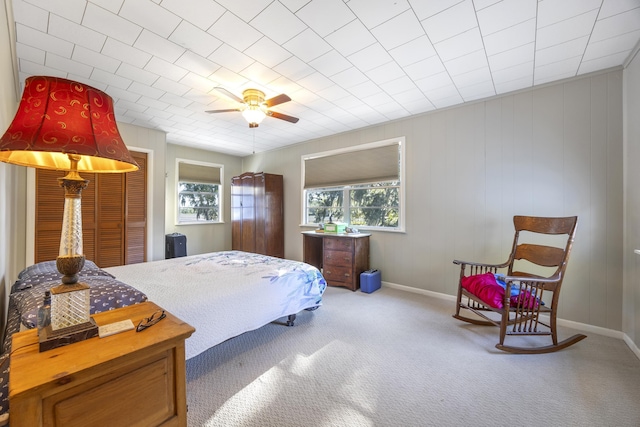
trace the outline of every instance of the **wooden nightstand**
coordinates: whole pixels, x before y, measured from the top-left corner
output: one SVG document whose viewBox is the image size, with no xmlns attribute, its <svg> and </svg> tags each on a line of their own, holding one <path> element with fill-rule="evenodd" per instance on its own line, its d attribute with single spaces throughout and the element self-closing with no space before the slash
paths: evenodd
<svg viewBox="0 0 640 427">
<path fill-rule="evenodd" d="M 167 312 L 167 317 L 156 324 L 138 333 L 134 329 L 103 338 L 94 338 L 43 352 L 38 352 L 38 338 L 35 329 L 13 335 L 9 391 L 10 401 L 9 422 L 12 427 L 29 426 L 158 426 L 186 426 L 185 340 L 194 332 L 194 328 Z M 160 307 L 150 302 L 131 306 L 94 315 L 97 325 L 103 325 L 130 318 L 136 326 L 141 319 L 151 316 Z"/>
</svg>

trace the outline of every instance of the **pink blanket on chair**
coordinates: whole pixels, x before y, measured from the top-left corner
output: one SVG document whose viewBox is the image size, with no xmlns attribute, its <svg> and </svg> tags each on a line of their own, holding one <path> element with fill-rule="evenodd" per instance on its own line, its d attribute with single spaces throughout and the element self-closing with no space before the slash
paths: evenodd
<svg viewBox="0 0 640 427">
<path fill-rule="evenodd" d="M 482 274 L 462 277 L 462 287 L 477 297 L 489 306 L 495 308 L 504 308 L 505 288 L 498 283 L 493 273 L 486 273 Z M 510 305 L 515 306 L 519 304 L 524 308 L 529 309 L 537 308 L 538 300 L 528 291 L 523 292 L 510 297 Z"/>
</svg>

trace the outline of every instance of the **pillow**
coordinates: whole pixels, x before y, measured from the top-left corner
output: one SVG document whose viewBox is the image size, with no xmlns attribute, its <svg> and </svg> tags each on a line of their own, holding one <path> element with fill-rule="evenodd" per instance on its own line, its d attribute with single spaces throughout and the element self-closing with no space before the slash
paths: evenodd
<svg viewBox="0 0 640 427">
<path fill-rule="evenodd" d="M 138 290 L 112 277 L 100 276 L 87 276 L 84 281 L 90 288 L 89 302 L 91 315 L 102 312 L 146 301 L 148 296 Z M 12 294 L 9 301 L 10 309 L 15 306 L 14 317 L 19 315 L 21 324 L 28 328 L 33 328 L 37 326 L 38 307 L 42 304 L 45 291 L 58 284 L 58 278 L 50 278 L 39 283 L 33 283 L 33 287 Z"/>
<path fill-rule="evenodd" d="M 490 307 L 499 308 L 504 308 L 503 302 L 506 289 L 506 284 L 499 275 L 497 276 L 492 273 L 486 273 L 484 274 L 476 275 L 462 278 L 462 287 L 479 298 Z M 521 293 L 517 286 L 511 286 L 510 306 L 517 306 L 522 303 L 522 307 L 526 309 L 535 309 L 541 301 L 527 290 Z"/>
<path fill-rule="evenodd" d="M 35 269 L 30 272 L 23 278 L 16 281 L 13 285 L 11 289 L 12 294 L 16 292 L 22 291 L 33 288 L 33 287 L 42 283 L 49 283 L 50 287 L 56 284 L 60 284 L 61 274 L 56 271 L 52 271 L 44 272 L 46 269 L 40 268 L 37 270 Z M 43 271 L 43 272 L 36 274 L 35 271 Z"/>
<path fill-rule="evenodd" d="M 51 273 L 60 275 L 57 269 L 56 260 L 45 261 L 27 267 L 18 274 L 18 279 L 21 280 L 27 279 L 36 275 L 48 274 Z M 103 276 L 116 277 L 103 270 L 90 260 L 85 260 L 84 267 L 79 273 L 80 276 L 84 275 L 87 276 Z"/>
<path fill-rule="evenodd" d="M 465 277 L 464 276 L 461 280 L 462 287 L 479 298 L 490 307 L 499 308 L 503 308 L 503 301 L 505 293 L 505 289 L 498 285 L 495 277 L 493 273 L 487 273 Z"/>
<path fill-rule="evenodd" d="M 536 309 L 541 301 L 533 295 L 527 290 L 523 291 L 525 292 L 520 292 L 518 295 L 510 297 L 510 306 L 517 306 L 520 304 L 525 309 Z"/>
<path fill-rule="evenodd" d="M 56 261 L 45 261 L 27 267 L 18 274 L 18 279 L 22 280 L 27 279 L 35 275 L 45 274 L 50 273 L 57 273 Z"/>
<path fill-rule="evenodd" d="M 538 304 L 545 305 L 544 301 L 540 300 L 539 298 L 535 298 L 535 289 L 533 293 L 525 289 L 525 297 L 527 300 L 526 305 L 523 306 L 526 308 L 536 308 Z M 518 286 L 512 285 L 511 290 L 510 303 L 513 307 L 518 304 L 518 298 L 517 298 L 520 294 L 520 290 Z M 501 274 L 495 274 L 496 279 L 497 283 L 501 286 L 506 290 L 506 283 L 504 280 L 505 275 Z"/>
<path fill-rule="evenodd" d="M 504 279 L 505 275 L 503 274 L 494 274 L 494 275 L 496 279 L 496 283 L 502 287 L 506 292 L 506 283 Z M 512 285 L 511 290 L 511 297 L 516 296 L 519 294 L 519 290 L 517 286 Z"/>
<path fill-rule="evenodd" d="M 57 270 L 56 261 L 45 261 L 30 266 L 21 271 L 18 275 L 18 280 L 12 285 L 10 293 L 12 293 L 32 288 L 36 284 L 46 281 L 55 281 L 60 280 L 62 276 Z M 115 278 L 113 275 L 98 267 L 93 261 L 85 260 L 84 268 L 78 274 L 81 281 L 86 281 L 88 277 L 98 277 L 102 276 L 106 277 Z"/>
</svg>

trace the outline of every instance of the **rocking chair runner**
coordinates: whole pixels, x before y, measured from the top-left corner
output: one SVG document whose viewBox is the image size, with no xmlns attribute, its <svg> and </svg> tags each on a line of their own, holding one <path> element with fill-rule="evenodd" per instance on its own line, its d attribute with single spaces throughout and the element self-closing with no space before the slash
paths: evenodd
<svg viewBox="0 0 640 427">
<path fill-rule="evenodd" d="M 554 352 L 572 345 L 585 338 L 585 335 L 578 334 L 558 343 L 556 320 L 559 296 L 575 234 L 577 217 L 550 218 L 542 217 L 514 216 L 515 235 L 511 252 L 507 261 L 501 264 L 486 264 L 454 260 L 453 263 L 461 266 L 455 318 L 477 325 L 492 325 L 500 327 L 500 338 L 496 348 L 507 352 L 532 354 Z M 552 345 L 536 347 L 517 347 L 505 345 L 506 335 L 551 335 Z M 566 244 L 563 248 L 520 242 L 522 230 L 540 235 L 567 235 Z M 521 260 L 529 261 L 527 270 L 540 269 L 534 266 L 557 268 L 551 276 L 547 277 L 525 271 L 516 271 L 514 264 L 519 268 L 523 267 Z M 495 281 L 495 274 L 505 271 L 504 290 L 496 283 L 497 288 L 488 282 Z M 467 317 L 461 313 L 461 309 L 469 310 L 481 318 Z"/>
</svg>

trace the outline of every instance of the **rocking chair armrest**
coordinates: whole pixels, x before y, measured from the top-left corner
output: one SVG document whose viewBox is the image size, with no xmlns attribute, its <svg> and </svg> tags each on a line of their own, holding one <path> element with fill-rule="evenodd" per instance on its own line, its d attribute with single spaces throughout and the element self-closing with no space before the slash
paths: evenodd
<svg viewBox="0 0 640 427">
<path fill-rule="evenodd" d="M 501 264 L 490 264 L 474 262 L 458 260 L 453 260 L 453 263 L 457 265 L 466 266 L 476 267 L 497 268 L 505 268 L 509 265 L 508 261 Z"/>
<path fill-rule="evenodd" d="M 520 286 L 514 283 L 526 282 L 525 287 L 529 289 L 533 288 L 543 290 L 548 290 L 553 292 L 557 289 L 557 285 L 561 282 L 562 277 L 560 273 L 548 278 L 529 276 L 506 276 L 502 279 L 506 282 L 506 294 L 511 294 L 511 286 Z"/>
<path fill-rule="evenodd" d="M 557 274 L 548 278 L 529 276 L 506 276 L 502 279 L 508 284 L 511 282 L 517 282 L 524 281 L 528 282 L 547 283 L 558 283 L 561 279 L 561 274 Z"/>
</svg>

